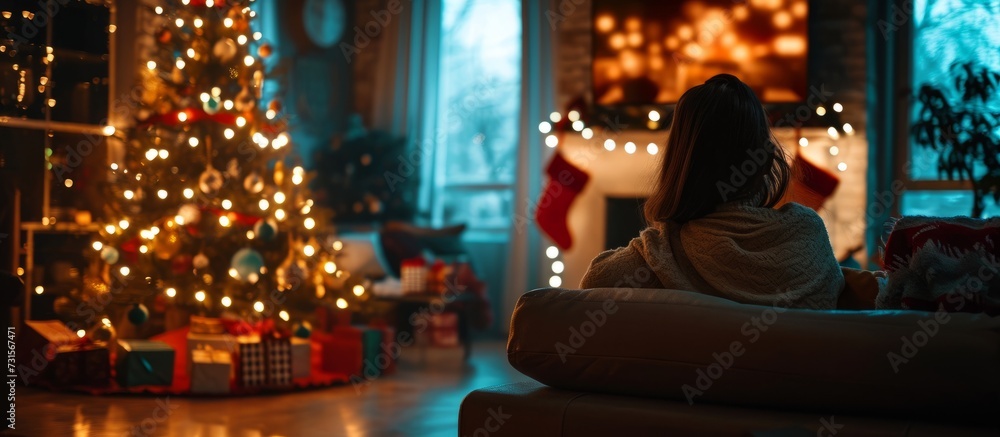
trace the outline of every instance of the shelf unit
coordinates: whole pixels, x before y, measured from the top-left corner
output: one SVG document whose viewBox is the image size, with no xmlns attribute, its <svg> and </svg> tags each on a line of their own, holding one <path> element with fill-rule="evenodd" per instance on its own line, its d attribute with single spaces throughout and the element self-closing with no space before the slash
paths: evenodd
<svg viewBox="0 0 1000 437">
<path fill-rule="evenodd" d="M 101 143 L 110 133 L 107 125 L 114 125 L 111 106 L 119 75 L 123 70 L 116 61 L 117 19 L 117 3 L 110 0 L 77 0 L 46 19 L 44 42 L 34 41 L 15 43 L 13 39 L 0 40 L 5 47 L 4 52 L 13 59 L 17 59 L 11 49 L 20 49 L 29 54 L 25 58 L 32 63 L 28 68 L 37 67 L 39 62 L 33 56 L 39 53 L 48 54 L 39 61 L 45 66 L 41 76 L 31 71 L 20 74 L 19 97 L 14 101 L 21 103 L 20 95 L 31 93 L 33 98 L 42 99 L 41 112 L 21 105 L 2 107 L 4 114 L 0 114 L 0 128 L 29 136 L 36 132 L 42 137 L 41 141 L 8 146 L 22 148 L 14 154 L 25 156 L 39 151 L 24 151 L 25 148 L 42 147 L 47 157 L 53 152 L 56 135 L 85 135 Z M 15 317 L 14 324 L 31 318 L 31 303 L 36 285 L 36 234 L 58 234 L 75 235 L 95 233 L 101 229 L 94 223 L 79 224 L 55 219 L 52 195 L 56 178 L 48 163 L 43 163 L 42 172 L 28 171 L 14 164 L 13 170 L 21 179 L 16 182 L 22 186 L 41 184 L 40 209 L 37 199 L 28 199 L 16 188 L 14 194 L 14 225 L 12 266 L 0 266 L 20 274 L 26 285 L 23 311 Z M 93 44 L 103 46 L 105 40 L 93 39 L 96 32 L 83 32 L 80 38 L 63 37 L 65 45 L 56 44 L 54 36 L 60 24 L 75 32 L 89 24 L 93 27 L 107 25 L 103 30 L 107 44 L 105 53 L 67 46 Z M 25 7 L 25 11 L 11 10 L 9 15 L 18 14 L 42 13 L 36 1 L 0 7 L 5 10 Z M 78 107 L 90 108 L 97 105 L 106 105 L 106 109 L 82 120 Z M 68 59 L 66 63 L 91 65 L 89 69 L 76 65 L 67 70 L 59 71 L 59 59 Z M 94 81 L 59 81 L 74 75 L 84 76 L 93 73 Z M 70 95 L 70 102 L 53 102 L 55 89 L 60 86 L 60 100 Z M 23 67 L 9 59 L 0 65 L 17 71 Z M 57 111 L 52 106 L 60 104 L 76 104 L 67 111 Z M 32 202 L 33 208 L 23 215 L 25 200 Z M 89 92 L 93 85 L 100 87 L 97 93 Z M 136 7 L 130 4 L 126 10 L 134 12 Z M 109 165 L 106 156 L 100 166 Z M 30 220 L 21 221 L 25 215 Z M 134 22 L 127 28 L 134 29 Z"/>
</svg>

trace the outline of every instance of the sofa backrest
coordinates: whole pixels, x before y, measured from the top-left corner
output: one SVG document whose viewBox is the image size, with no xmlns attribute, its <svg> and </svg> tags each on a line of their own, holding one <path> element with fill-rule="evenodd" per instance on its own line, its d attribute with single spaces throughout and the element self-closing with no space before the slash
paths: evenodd
<svg viewBox="0 0 1000 437">
<path fill-rule="evenodd" d="M 897 311 L 803 310 L 740 304 L 728 300 L 687 291 L 640 289 L 601 289 L 583 290 L 545 289 L 528 292 L 520 298 L 513 313 L 507 352 L 512 367 L 544 384 L 559 388 L 676 399 L 688 402 L 712 402 L 829 411 L 959 414 L 1000 406 L 1000 320 L 974 314 Z"/>
</svg>

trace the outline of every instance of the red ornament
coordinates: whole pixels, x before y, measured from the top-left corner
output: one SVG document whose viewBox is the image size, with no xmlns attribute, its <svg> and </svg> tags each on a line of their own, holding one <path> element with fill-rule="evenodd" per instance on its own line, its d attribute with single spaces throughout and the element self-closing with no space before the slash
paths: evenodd
<svg viewBox="0 0 1000 437">
<path fill-rule="evenodd" d="M 172 33 L 167 29 L 163 29 L 158 33 L 157 38 L 158 42 L 162 44 L 168 44 L 172 39 Z"/>
<path fill-rule="evenodd" d="M 181 254 L 174 257 L 171 264 L 171 269 L 173 273 L 177 274 L 181 274 L 191 272 L 193 269 L 193 258 L 189 255 L 185 254 Z"/>
<path fill-rule="evenodd" d="M 262 58 L 266 58 L 270 56 L 273 52 L 273 50 L 270 44 L 266 43 L 263 43 L 258 49 L 258 55 Z"/>
</svg>

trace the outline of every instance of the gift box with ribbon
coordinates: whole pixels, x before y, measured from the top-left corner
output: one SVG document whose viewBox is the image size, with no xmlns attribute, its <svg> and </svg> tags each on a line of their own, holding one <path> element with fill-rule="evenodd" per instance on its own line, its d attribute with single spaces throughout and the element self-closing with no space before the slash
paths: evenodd
<svg viewBox="0 0 1000 437">
<path fill-rule="evenodd" d="M 120 385 L 127 387 L 147 385 L 171 385 L 173 380 L 175 351 L 166 343 L 160 341 L 138 340 L 118 340 L 118 348 L 116 362 L 117 379 Z"/>
<path fill-rule="evenodd" d="M 201 349 L 192 351 L 191 360 L 191 393 L 230 393 L 232 366 L 232 357 L 230 353 L 220 350 Z"/>
<path fill-rule="evenodd" d="M 230 354 L 237 351 L 237 338 L 229 333 L 211 334 L 202 334 L 194 333 L 189 331 L 187 338 L 187 350 L 189 361 L 193 351 L 198 350 L 206 350 L 208 349 L 226 352 Z"/>
<path fill-rule="evenodd" d="M 215 318 L 204 317 L 192 315 L 190 318 L 190 327 L 189 332 L 195 334 L 222 334 L 226 332 L 225 327 L 221 319 Z"/>
</svg>

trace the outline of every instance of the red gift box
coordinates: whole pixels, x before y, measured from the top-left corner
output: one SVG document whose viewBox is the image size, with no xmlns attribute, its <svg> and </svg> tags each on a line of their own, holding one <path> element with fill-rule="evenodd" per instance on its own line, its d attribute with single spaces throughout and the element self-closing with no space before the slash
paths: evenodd
<svg viewBox="0 0 1000 437">
<path fill-rule="evenodd" d="M 63 346 L 54 350 L 54 354 L 46 370 L 46 379 L 54 385 L 61 387 L 80 385 L 99 387 L 106 387 L 110 380 L 110 356 L 108 348 L 89 345 L 87 346 Z"/>
<path fill-rule="evenodd" d="M 450 312 L 440 313 L 427 316 L 427 331 L 421 334 L 422 343 L 428 344 L 435 347 L 458 347 L 460 344 L 458 330 L 458 313 Z"/>
<path fill-rule="evenodd" d="M 321 368 L 325 372 L 347 375 L 361 375 L 363 371 L 363 347 L 362 334 L 360 330 L 351 326 L 337 326 L 331 334 L 317 333 L 313 335 L 322 347 L 321 358 Z"/>
<path fill-rule="evenodd" d="M 48 321 L 25 321 L 22 330 L 17 335 L 17 349 L 18 375 L 23 378 L 26 383 L 31 383 L 47 377 L 48 368 L 55 357 L 58 349 L 79 344 L 81 339 L 60 321 L 52 320 Z"/>
</svg>

